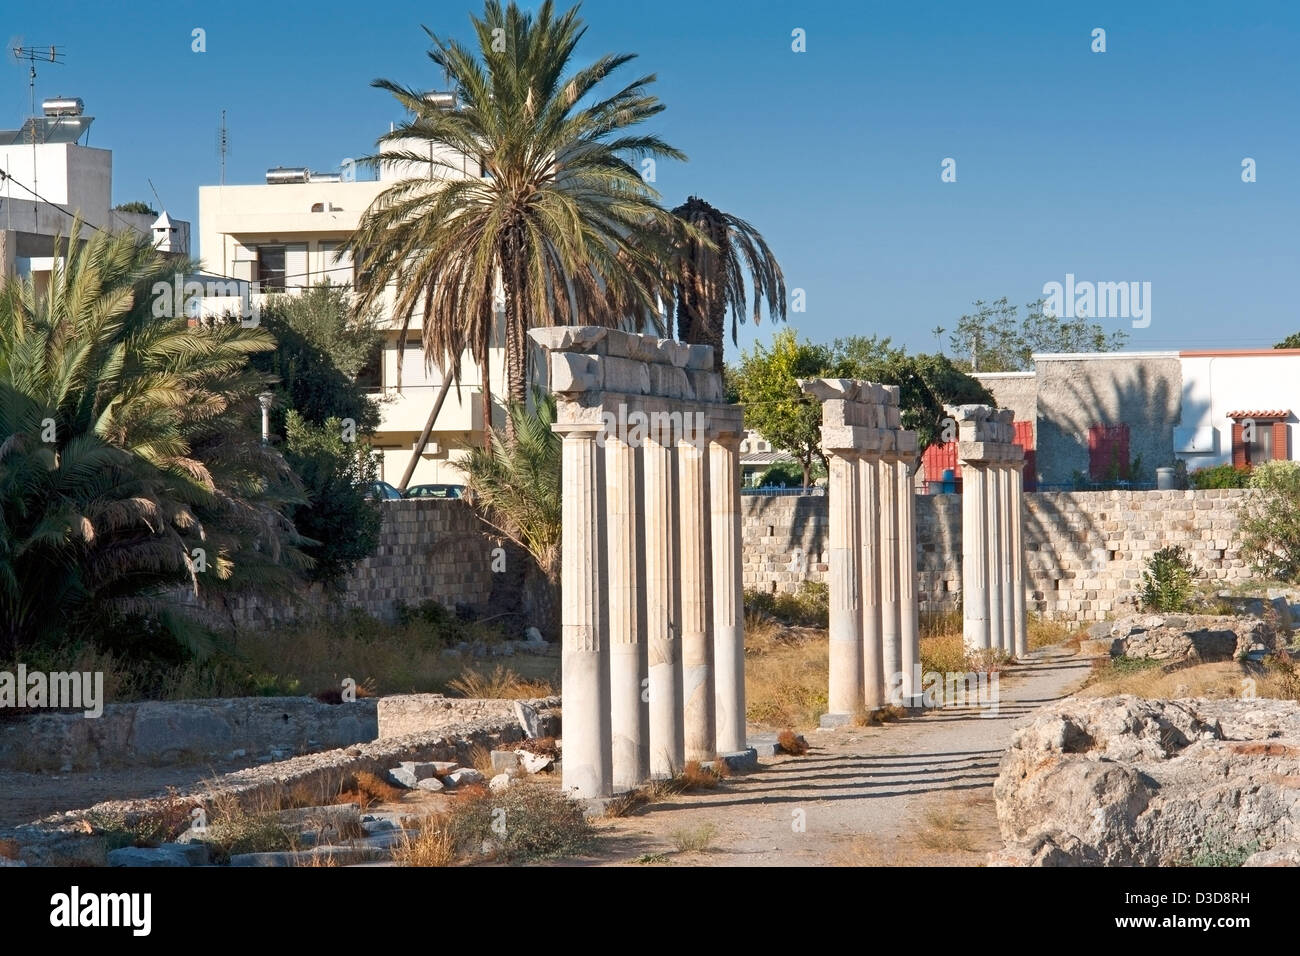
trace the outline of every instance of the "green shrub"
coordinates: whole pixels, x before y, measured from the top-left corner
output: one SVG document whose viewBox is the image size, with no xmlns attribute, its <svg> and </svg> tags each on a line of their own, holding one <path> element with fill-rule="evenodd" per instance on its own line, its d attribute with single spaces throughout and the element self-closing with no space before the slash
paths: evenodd
<svg viewBox="0 0 1300 956">
<path fill-rule="evenodd" d="M 788 626 L 827 628 L 829 619 L 829 590 L 826 583 L 806 581 L 801 584 L 799 591 L 793 594 L 782 592 L 777 593 L 750 591 L 745 592 L 745 607 L 748 612 L 775 619 Z"/>
<path fill-rule="evenodd" d="M 463 852 L 487 851 L 503 862 L 517 862 L 578 854 L 590 849 L 595 836 L 586 818 L 581 804 L 542 784 L 516 782 L 503 792 L 474 794 L 461 799 L 454 805 L 449 822 L 456 846 Z"/>
<path fill-rule="evenodd" d="M 1288 582 L 1300 581 L 1300 464 L 1293 462 L 1268 462 L 1255 467 L 1251 474 L 1249 487 L 1260 492 L 1249 499 L 1244 506 L 1240 528 L 1243 555 L 1265 577 Z"/>
<path fill-rule="evenodd" d="M 1161 612 L 1185 611 L 1189 609 L 1196 570 L 1186 550 L 1179 544 L 1158 550 L 1146 563 L 1140 593 L 1142 604 L 1146 609 Z"/>
<path fill-rule="evenodd" d="M 1231 464 L 1224 464 L 1194 471 L 1189 476 L 1189 481 L 1192 487 L 1196 489 L 1234 488 L 1244 488 L 1248 486 L 1251 473 L 1248 469 L 1240 469 Z"/>
</svg>

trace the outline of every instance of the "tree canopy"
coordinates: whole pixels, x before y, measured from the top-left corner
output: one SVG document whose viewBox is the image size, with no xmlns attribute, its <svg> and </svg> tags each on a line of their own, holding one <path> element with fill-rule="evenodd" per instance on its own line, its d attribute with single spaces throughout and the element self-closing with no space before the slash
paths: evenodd
<svg viewBox="0 0 1300 956">
<path fill-rule="evenodd" d="M 1116 351 L 1124 346 L 1128 336 L 1122 331 L 1107 332 L 1101 324 L 1082 318 L 1072 320 L 1045 314 L 1042 299 L 1026 304 L 1023 318 L 1019 317 L 1019 309 L 1003 297 L 991 303 L 980 300 L 974 301 L 975 313 L 961 316 L 949 339 L 953 365 L 961 371 L 996 372 L 1028 370 L 1032 368 L 1032 355 L 1036 352 L 1055 352 Z"/>
</svg>

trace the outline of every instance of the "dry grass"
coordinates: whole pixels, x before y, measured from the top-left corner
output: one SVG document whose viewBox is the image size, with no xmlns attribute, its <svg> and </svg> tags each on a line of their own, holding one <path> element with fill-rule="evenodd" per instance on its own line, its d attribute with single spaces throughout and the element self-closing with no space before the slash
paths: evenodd
<svg viewBox="0 0 1300 956">
<path fill-rule="evenodd" d="M 784 753 L 795 756 L 802 756 L 808 752 L 808 744 L 802 738 L 791 729 L 784 729 L 779 733 L 777 743 Z"/>
<path fill-rule="evenodd" d="M 364 810 L 376 804 L 395 803 L 402 801 L 406 791 L 390 784 L 373 773 L 363 771 L 346 781 L 343 788 L 332 801 L 337 804 L 356 803 Z"/>
<path fill-rule="evenodd" d="M 1037 614 L 1029 615 L 1027 628 L 1028 646 L 1031 651 L 1044 647 L 1062 644 L 1068 648 L 1077 651 L 1082 636 L 1086 635 L 1086 627 L 1080 627 L 1076 624 L 1048 620 Z"/>
<path fill-rule="evenodd" d="M 492 762 L 492 749 L 481 744 L 474 744 L 469 748 L 468 755 L 469 765 L 476 769 L 489 779 L 496 775 Z"/>
<path fill-rule="evenodd" d="M 462 697 L 484 699 L 528 699 L 550 696 L 556 693 L 555 688 L 549 680 L 538 678 L 526 678 L 499 663 L 490 673 L 473 668 L 466 669 L 457 677 L 448 682 L 448 688 Z"/>
<path fill-rule="evenodd" d="M 675 830 L 671 835 L 672 842 L 679 853 L 694 853 L 705 852 L 710 849 L 717 834 L 717 828 L 712 824 L 703 824 L 693 828 L 686 828 Z"/>
<path fill-rule="evenodd" d="M 970 669 L 960 627 L 956 631 L 943 632 L 920 637 L 920 649 L 922 673 L 935 672 L 942 674 L 966 672 Z"/>
<path fill-rule="evenodd" d="M 894 840 L 859 836 L 842 844 L 830 859 L 835 866 L 866 867 L 978 866 L 983 864 L 985 854 L 1001 845 L 991 791 L 986 789 L 960 796 L 952 795 L 941 802 L 929 804 L 923 809 L 917 826 Z"/>
<path fill-rule="evenodd" d="M 449 817 L 445 814 L 431 814 L 420 819 L 414 830 L 414 836 L 408 829 L 393 847 L 392 858 L 396 866 L 415 867 L 445 867 L 453 865 L 457 858 L 457 843 Z"/>
<path fill-rule="evenodd" d="M 927 849 L 948 852 L 958 851 L 972 852 L 974 848 L 968 817 L 960 810 L 950 805 L 929 808 L 922 812 L 922 822 L 915 836 L 916 843 Z"/>
<path fill-rule="evenodd" d="M 1181 666 L 1161 666 L 1158 662 L 1144 663 L 1122 658 L 1097 661 L 1088 684 L 1077 694 L 1082 697 L 1100 697 L 1128 694 L 1151 699 L 1170 699 L 1196 697 L 1223 699 L 1250 697 L 1300 700 L 1300 672 L 1294 662 L 1278 656 L 1263 665 L 1229 661 Z"/>
<path fill-rule="evenodd" d="M 827 636 L 825 632 L 790 628 L 768 619 L 748 615 L 746 623 L 745 674 L 746 683 L 747 719 L 757 724 L 780 728 L 815 728 L 820 717 L 826 710 L 829 673 Z"/>
</svg>

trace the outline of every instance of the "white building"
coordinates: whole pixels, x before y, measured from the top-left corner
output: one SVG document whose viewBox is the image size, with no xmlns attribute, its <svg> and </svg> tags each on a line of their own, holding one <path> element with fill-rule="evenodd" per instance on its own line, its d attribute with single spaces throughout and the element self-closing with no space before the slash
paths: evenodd
<svg viewBox="0 0 1300 956">
<path fill-rule="evenodd" d="M 269 169 L 264 184 L 203 186 L 199 192 L 199 253 L 205 272 L 257 284 L 252 303 L 260 306 L 271 292 L 297 293 L 323 281 L 351 287 L 355 279 L 354 262 L 341 248 L 375 198 L 394 181 L 412 174 L 396 164 L 384 163 L 376 181 L 345 180 L 340 172 L 318 173 L 302 167 Z M 379 319 L 388 332 L 381 361 L 370 377 L 382 416 L 374 441 L 383 480 L 397 485 L 403 475 L 443 380 L 442 369 L 425 367 L 419 307 L 402 337 L 400 318 L 393 316 L 394 289 L 389 288 Z M 478 365 L 467 354 L 462 356 L 460 388 L 450 390 L 410 483 L 461 483 L 465 478 L 454 463 L 483 442 L 482 382 Z M 505 383 L 504 348 L 492 348 L 488 374 L 494 399 L 494 425 L 502 424 Z M 477 164 L 458 154 L 436 157 L 459 172 L 436 168 L 433 178 L 479 176 Z M 238 312 L 238 301 L 211 296 L 201 301 L 203 315 Z M 399 384 L 398 357 L 403 358 Z"/>
<path fill-rule="evenodd" d="M 84 234 L 94 229 L 113 231 L 132 230 L 151 237 L 163 251 L 185 258 L 189 251 L 189 224 L 166 216 L 122 212 L 112 207 L 112 151 L 83 144 L 94 118 L 85 115 L 81 99 L 45 99 L 42 116 L 28 119 L 19 129 L 0 130 L 0 235 L 0 277 L 33 275 L 41 288 L 54 264 L 54 238 L 68 235 L 73 223 L 70 213 L 81 216 Z"/>
</svg>

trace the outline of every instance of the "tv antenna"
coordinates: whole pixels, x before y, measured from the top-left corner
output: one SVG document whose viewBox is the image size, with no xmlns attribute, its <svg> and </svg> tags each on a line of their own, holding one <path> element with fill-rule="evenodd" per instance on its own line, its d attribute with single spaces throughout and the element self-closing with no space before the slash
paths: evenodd
<svg viewBox="0 0 1300 956">
<path fill-rule="evenodd" d="M 29 94 L 32 119 L 36 118 L 34 86 L 37 75 L 36 62 L 64 65 L 66 55 L 59 45 L 37 46 L 23 46 L 20 39 L 12 48 L 12 54 L 17 61 L 26 60 L 29 65 Z M 33 122 L 32 134 L 35 140 L 35 123 Z"/>
<path fill-rule="evenodd" d="M 39 195 L 38 191 L 36 150 L 37 142 L 37 115 L 35 109 L 35 83 L 37 75 L 36 63 L 64 64 L 65 54 L 59 45 L 37 46 L 25 46 L 20 38 L 11 47 L 12 54 L 16 61 L 26 60 L 29 65 L 29 94 L 31 110 L 30 119 L 31 140 L 33 149 L 32 185 L 33 201 L 33 217 L 34 227 L 39 233 Z"/>
<path fill-rule="evenodd" d="M 221 120 L 217 137 L 217 147 L 220 159 L 220 185 L 224 186 L 226 157 L 230 149 L 230 143 L 229 136 L 226 124 L 226 109 L 221 110 Z"/>
</svg>

